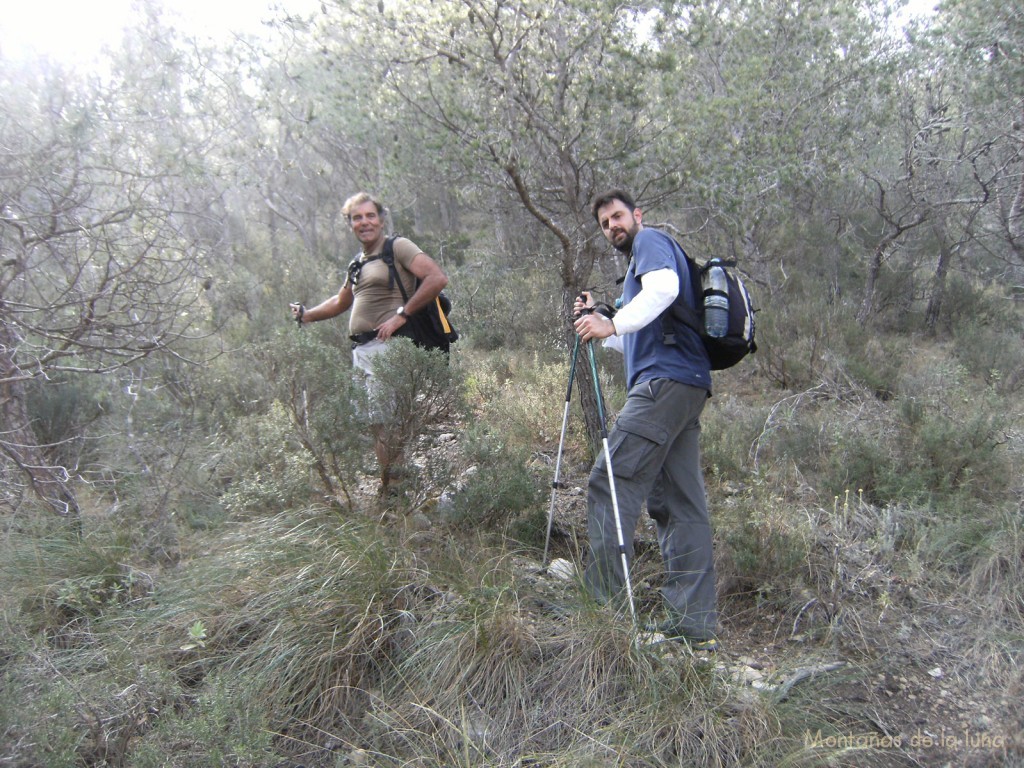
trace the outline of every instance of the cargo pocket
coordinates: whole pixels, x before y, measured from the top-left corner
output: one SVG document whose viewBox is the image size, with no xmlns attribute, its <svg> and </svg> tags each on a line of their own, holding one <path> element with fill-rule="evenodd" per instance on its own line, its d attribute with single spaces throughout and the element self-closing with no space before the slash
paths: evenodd
<svg viewBox="0 0 1024 768">
<path fill-rule="evenodd" d="M 620 416 L 615 424 L 615 433 L 613 441 L 610 445 L 614 475 L 626 478 L 634 477 L 647 460 L 667 439 L 668 435 L 666 430 L 658 424 L 641 419 Z"/>
</svg>

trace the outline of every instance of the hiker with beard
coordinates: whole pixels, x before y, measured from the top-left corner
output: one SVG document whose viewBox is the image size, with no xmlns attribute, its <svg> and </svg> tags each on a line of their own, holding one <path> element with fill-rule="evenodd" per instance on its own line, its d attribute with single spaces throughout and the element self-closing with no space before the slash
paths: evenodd
<svg viewBox="0 0 1024 768">
<path fill-rule="evenodd" d="M 349 329 L 353 347 L 353 366 L 364 375 L 368 392 L 373 393 L 373 360 L 393 336 L 401 336 L 410 316 L 427 307 L 447 285 L 448 279 L 438 264 L 411 241 L 402 237 L 395 238 L 393 244 L 395 268 L 409 298 L 405 302 L 401 289 L 393 278 L 389 267 L 381 257 L 387 237 L 382 203 L 366 192 L 360 192 L 345 201 L 342 210 L 348 224 L 361 246 L 361 253 L 349 268 L 347 278 L 337 294 L 308 309 L 296 302 L 290 305 L 293 317 L 300 325 L 334 318 L 351 309 Z M 397 461 L 394 447 L 386 445 L 381 424 L 373 426 L 375 441 L 375 450 L 381 474 L 381 492 L 385 493 L 394 474 Z"/>
<path fill-rule="evenodd" d="M 612 317 L 582 310 L 594 307 L 593 298 L 586 292 L 575 303 L 575 330 L 583 342 L 620 336 L 625 362 L 628 396 L 608 439 L 627 561 L 632 562 L 632 539 L 644 502 L 655 524 L 666 573 L 662 590 L 668 617 L 648 624 L 646 630 L 661 632 L 698 650 L 716 651 L 717 608 L 711 530 L 700 458 L 700 416 L 711 393 L 710 363 L 699 334 L 689 328 L 677 328 L 675 345 L 665 344 L 661 316 L 679 295 L 694 296 L 682 248 L 665 233 L 642 226 L 642 212 L 628 193 L 616 189 L 596 199 L 592 211 L 606 239 L 630 259 L 623 285 L 622 306 Z M 611 488 L 603 454 L 597 460 L 589 477 L 588 500 L 589 557 L 584 580 L 595 599 L 605 603 L 619 596 L 625 588 L 625 576 L 616 529 Z"/>
</svg>

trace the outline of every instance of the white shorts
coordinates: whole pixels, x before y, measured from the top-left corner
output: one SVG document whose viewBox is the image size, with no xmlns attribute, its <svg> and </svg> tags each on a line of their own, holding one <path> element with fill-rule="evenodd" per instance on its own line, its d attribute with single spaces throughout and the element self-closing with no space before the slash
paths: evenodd
<svg viewBox="0 0 1024 768">
<path fill-rule="evenodd" d="M 386 342 L 376 339 L 369 342 L 355 346 L 352 351 L 353 359 L 353 366 L 361 370 L 368 376 L 373 376 L 372 365 L 372 359 L 384 349 Z"/>
<path fill-rule="evenodd" d="M 383 401 L 387 396 L 381 389 L 373 373 L 373 359 L 384 350 L 387 342 L 375 339 L 369 342 L 355 346 L 352 351 L 353 355 L 353 366 L 358 375 L 362 380 L 363 386 L 367 394 L 366 403 L 367 411 L 363 414 L 373 424 L 384 424 L 387 420 L 386 415 L 394 410 L 393 405 Z"/>
</svg>

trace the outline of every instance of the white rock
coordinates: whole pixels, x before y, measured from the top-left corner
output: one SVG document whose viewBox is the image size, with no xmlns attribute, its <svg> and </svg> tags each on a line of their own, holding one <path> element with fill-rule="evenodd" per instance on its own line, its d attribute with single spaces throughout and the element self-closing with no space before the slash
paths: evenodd
<svg viewBox="0 0 1024 768">
<path fill-rule="evenodd" d="M 557 558 L 551 562 L 548 568 L 548 574 L 553 578 L 562 581 L 568 582 L 574 580 L 576 576 L 576 568 L 573 563 L 563 558 Z"/>
</svg>

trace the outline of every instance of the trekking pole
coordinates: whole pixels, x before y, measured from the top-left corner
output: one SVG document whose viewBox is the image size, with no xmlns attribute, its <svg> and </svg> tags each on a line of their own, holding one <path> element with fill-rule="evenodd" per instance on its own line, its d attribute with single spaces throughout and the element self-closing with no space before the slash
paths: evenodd
<svg viewBox="0 0 1024 768">
<path fill-rule="evenodd" d="M 303 398 L 302 415 L 303 426 L 307 433 L 309 429 L 308 420 L 308 394 L 306 386 L 303 386 L 302 393 Z M 303 317 L 306 309 L 303 303 L 293 303 L 289 305 L 296 310 L 295 317 L 299 330 L 303 328 Z"/>
<path fill-rule="evenodd" d="M 600 424 L 602 441 L 615 522 L 618 544 L 624 572 L 625 583 L 631 617 L 635 626 L 637 622 L 632 590 L 629 567 L 612 466 L 601 391 L 592 340 L 587 342 L 590 365 L 594 383 Z"/>
<path fill-rule="evenodd" d="M 547 567 L 548 559 L 550 538 L 552 529 L 557 490 L 560 486 L 560 472 L 570 407 L 570 403 L 577 362 L 580 343 L 579 336 L 576 335 L 567 387 L 561 431 L 551 495 L 542 565 L 542 570 Z"/>
</svg>

